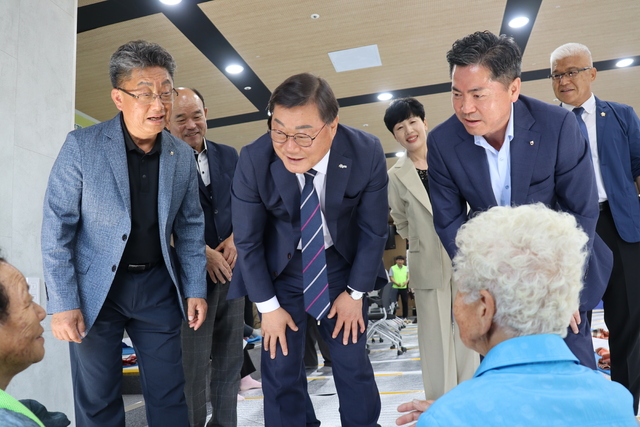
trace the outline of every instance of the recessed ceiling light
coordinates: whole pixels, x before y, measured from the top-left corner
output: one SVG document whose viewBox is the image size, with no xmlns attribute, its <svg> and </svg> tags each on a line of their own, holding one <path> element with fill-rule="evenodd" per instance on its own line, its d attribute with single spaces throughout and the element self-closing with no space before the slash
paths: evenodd
<svg viewBox="0 0 640 427">
<path fill-rule="evenodd" d="M 310 18 L 316 20 L 314 19 L 319 19 L 320 15 L 316 13 L 315 13 L 310 16 Z"/>
<path fill-rule="evenodd" d="M 518 17 L 511 20 L 508 25 L 512 28 L 520 28 L 528 24 L 529 22 L 529 18 L 525 17 Z"/>
<path fill-rule="evenodd" d="M 404 151 L 400 152 L 396 152 L 395 155 L 397 157 L 402 157 L 406 154 L 405 153 Z"/>
<path fill-rule="evenodd" d="M 382 93 L 377 96 L 378 100 L 383 101 L 389 100 L 394 96 L 390 93 Z"/>
<path fill-rule="evenodd" d="M 237 74 L 241 73 L 244 69 L 241 65 L 230 65 L 225 68 L 225 69 L 227 73 L 232 74 Z"/>
<path fill-rule="evenodd" d="M 618 67 L 626 67 L 632 64 L 635 61 L 631 58 L 625 58 L 627 59 L 623 59 L 617 62 L 616 65 Z"/>
<path fill-rule="evenodd" d="M 161 3 L 169 5 L 175 5 L 179 4 L 182 0 L 160 0 Z"/>
<path fill-rule="evenodd" d="M 244 89 L 245 90 L 247 91 L 252 89 L 251 86 L 245 86 Z"/>
</svg>

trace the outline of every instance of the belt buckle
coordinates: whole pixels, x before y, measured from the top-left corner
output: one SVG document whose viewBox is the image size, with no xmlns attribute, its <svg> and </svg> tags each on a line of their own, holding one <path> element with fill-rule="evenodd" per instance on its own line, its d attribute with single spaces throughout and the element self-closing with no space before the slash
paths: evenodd
<svg viewBox="0 0 640 427">
<path fill-rule="evenodd" d="M 127 268 L 130 271 L 144 271 L 147 269 L 147 265 L 145 264 L 129 264 Z"/>
</svg>

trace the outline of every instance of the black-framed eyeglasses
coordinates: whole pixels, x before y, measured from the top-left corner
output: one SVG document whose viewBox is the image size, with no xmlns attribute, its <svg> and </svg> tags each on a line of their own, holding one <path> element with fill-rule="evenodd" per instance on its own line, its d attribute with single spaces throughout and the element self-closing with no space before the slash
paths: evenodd
<svg viewBox="0 0 640 427">
<path fill-rule="evenodd" d="M 165 92 L 158 94 L 151 92 L 145 92 L 138 95 L 129 92 L 119 87 L 115 88 L 134 98 L 142 105 L 148 105 L 153 103 L 158 97 L 162 103 L 173 103 L 178 93 L 174 87 L 170 92 Z"/>
<path fill-rule="evenodd" d="M 326 126 L 326 122 L 319 131 L 312 137 L 304 133 L 298 133 L 291 135 L 289 135 L 279 130 L 270 129 L 271 140 L 275 143 L 282 144 L 286 142 L 289 138 L 293 138 L 294 142 L 301 147 L 307 147 L 311 146 L 313 142 L 324 128 Z"/>
<path fill-rule="evenodd" d="M 552 74 L 548 76 L 551 80 L 555 81 L 559 81 L 565 76 L 570 79 L 572 79 L 576 77 L 580 72 L 588 70 L 594 68 L 592 67 L 584 67 L 584 68 L 568 71 L 564 73 L 562 73 Z"/>
</svg>

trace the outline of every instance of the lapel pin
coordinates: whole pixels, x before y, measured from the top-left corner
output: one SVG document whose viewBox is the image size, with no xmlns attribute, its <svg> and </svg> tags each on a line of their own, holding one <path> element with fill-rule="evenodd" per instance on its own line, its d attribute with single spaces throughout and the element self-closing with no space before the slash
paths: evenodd
<svg viewBox="0 0 640 427">
<path fill-rule="evenodd" d="M 606 114 L 605 112 L 601 112 L 600 114 L 603 118 L 604 116 L 605 118 Z"/>
<path fill-rule="evenodd" d="M 347 166 L 343 164 L 339 164 L 338 167 L 342 169 L 348 168 L 347 167 Z"/>
<path fill-rule="evenodd" d="M 170 151 L 170 155 L 174 155 L 174 152 L 172 151 Z"/>
<path fill-rule="evenodd" d="M 533 140 L 529 142 L 532 147 L 534 145 L 534 141 Z"/>
</svg>

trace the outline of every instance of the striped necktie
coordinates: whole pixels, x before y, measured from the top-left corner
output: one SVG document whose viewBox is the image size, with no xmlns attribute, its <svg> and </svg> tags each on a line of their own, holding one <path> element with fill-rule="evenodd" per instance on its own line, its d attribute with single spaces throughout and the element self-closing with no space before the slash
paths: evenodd
<svg viewBox="0 0 640 427">
<path fill-rule="evenodd" d="M 317 171 L 310 169 L 305 175 L 305 184 L 301 196 L 301 226 L 303 282 L 305 311 L 319 320 L 327 313 L 330 306 L 324 242 L 324 236 L 319 199 L 312 183 Z"/>
<path fill-rule="evenodd" d="M 579 125 L 579 127 L 582 133 L 588 142 L 589 142 L 589 138 L 588 133 L 585 122 L 583 121 L 582 116 L 583 111 L 584 113 L 584 108 L 582 107 L 577 107 L 572 110 L 575 115 Z"/>
</svg>

